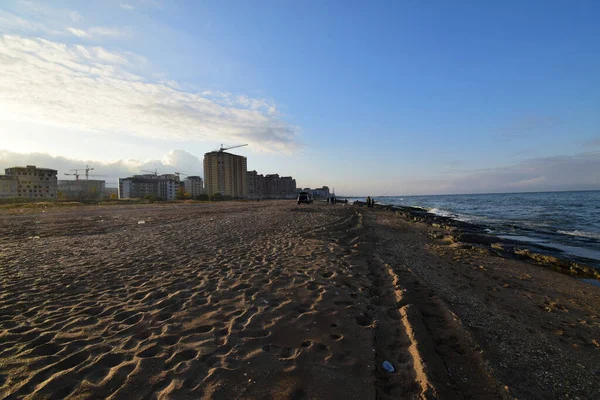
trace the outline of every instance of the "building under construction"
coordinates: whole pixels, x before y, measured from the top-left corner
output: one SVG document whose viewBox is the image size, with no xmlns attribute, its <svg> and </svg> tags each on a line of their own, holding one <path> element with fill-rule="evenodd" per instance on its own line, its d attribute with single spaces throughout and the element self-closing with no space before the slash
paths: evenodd
<svg viewBox="0 0 600 400">
<path fill-rule="evenodd" d="M 58 180 L 58 198 L 62 200 L 102 200 L 105 196 L 105 180 L 87 180 Z"/>
<path fill-rule="evenodd" d="M 218 150 L 204 154 L 204 181 L 206 194 L 211 195 L 219 194 L 236 199 L 247 197 L 247 161 L 246 157 L 241 156 L 229 153 L 225 151 L 234 148 L 246 145 L 240 145 L 227 148 L 222 147 Z"/>
<path fill-rule="evenodd" d="M 35 166 L 29 165 L 25 167 L 14 167 L 5 169 L 5 174 L 0 180 L 0 197 L 14 197 L 36 199 L 48 199 L 55 200 L 57 197 L 57 171 L 53 169 L 41 168 Z"/>
</svg>

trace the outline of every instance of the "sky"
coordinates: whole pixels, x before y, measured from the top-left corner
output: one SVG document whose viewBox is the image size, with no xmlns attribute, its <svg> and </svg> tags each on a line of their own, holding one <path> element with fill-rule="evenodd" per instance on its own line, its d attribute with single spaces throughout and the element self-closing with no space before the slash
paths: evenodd
<svg viewBox="0 0 600 400">
<path fill-rule="evenodd" d="M 351 1 L 167 1 L 163 0 L 65 1 L 0 0 L 0 168 L 30 164 L 57 169 L 61 178 L 73 168 L 93 167 L 95 176 L 116 187 L 117 179 L 146 170 L 202 175 L 202 154 L 225 145 L 249 144 L 231 151 L 248 157 L 248 169 L 294 177 L 301 188 L 327 185 L 341 195 L 410 195 L 600 189 L 600 1 L 441 1 L 437 0 Z"/>
</svg>

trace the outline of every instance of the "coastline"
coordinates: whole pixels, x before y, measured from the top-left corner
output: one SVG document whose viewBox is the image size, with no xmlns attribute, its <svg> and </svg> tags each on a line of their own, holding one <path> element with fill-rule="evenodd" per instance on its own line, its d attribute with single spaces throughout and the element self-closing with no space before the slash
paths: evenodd
<svg viewBox="0 0 600 400">
<path fill-rule="evenodd" d="M 484 225 L 461 221 L 450 217 L 430 213 L 425 209 L 417 207 L 375 204 L 375 207 L 397 213 L 410 220 L 417 222 L 422 222 L 441 229 L 436 238 L 480 250 L 487 251 L 503 258 L 523 260 L 551 268 L 556 271 L 582 279 L 590 279 L 599 280 L 596 284 L 600 284 L 600 265 L 596 260 L 586 259 L 582 257 L 575 257 L 562 253 L 560 249 L 539 244 L 506 238 L 488 232 L 490 228 Z M 357 201 L 354 203 L 360 207 L 367 206 L 364 202 Z"/>
<path fill-rule="evenodd" d="M 246 203 L 138 205 L 41 209 L 22 214 L 10 210 L 0 211 L 0 221 L 8 233 L 1 238 L 0 294 L 0 397 L 94 397 L 155 396 L 161 398 L 353 398 L 362 399 L 423 398 L 540 399 L 572 397 L 589 398 L 600 397 L 600 388 L 596 385 L 600 347 L 600 289 L 518 258 L 501 258 L 486 248 L 444 239 L 458 227 L 447 228 L 441 221 L 417 221 L 396 210 L 325 204 L 298 205 L 283 200 Z M 396 370 L 391 374 L 382 368 L 382 361 L 390 361 Z"/>
</svg>

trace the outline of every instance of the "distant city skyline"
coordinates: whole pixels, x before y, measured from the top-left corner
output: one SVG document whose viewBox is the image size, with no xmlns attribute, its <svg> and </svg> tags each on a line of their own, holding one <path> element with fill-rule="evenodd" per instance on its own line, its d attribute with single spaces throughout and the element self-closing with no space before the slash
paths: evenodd
<svg viewBox="0 0 600 400">
<path fill-rule="evenodd" d="M 144 0 L 90 2 L 14 0 L 0 4 L 0 168 L 29 165 L 57 169 L 61 180 L 69 169 L 90 165 L 114 188 L 118 179 L 147 169 L 203 176 L 202 156 L 223 144 L 250 144 L 233 152 L 248 158 L 248 169 L 294 177 L 299 187 L 329 187 L 344 195 L 415 195 L 600 189 L 600 25 L 600 1 L 545 1 L 485 3 L 463 1 L 429 3 L 405 1 L 360 2 L 264 1 L 249 6 L 241 2 L 150 1 Z"/>
</svg>

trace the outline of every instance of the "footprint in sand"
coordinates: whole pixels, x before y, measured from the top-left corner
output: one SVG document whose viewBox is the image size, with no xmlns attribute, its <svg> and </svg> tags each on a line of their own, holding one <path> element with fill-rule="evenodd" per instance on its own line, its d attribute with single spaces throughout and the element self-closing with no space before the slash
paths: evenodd
<svg viewBox="0 0 600 400">
<path fill-rule="evenodd" d="M 291 357 L 295 354 L 292 350 L 291 348 L 285 347 L 280 346 L 272 344 L 268 344 L 263 346 L 262 347 L 263 351 L 281 358 L 283 359 L 287 359 Z"/>
<path fill-rule="evenodd" d="M 356 321 L 358 324 L 359 325 L 363 327 L 372 327 L 373 323 L 373 321 L 370 317 L 361 315 L 356 317 Z"/>
</svg>

